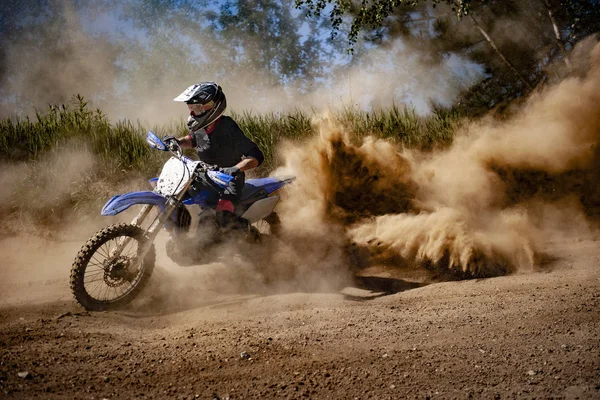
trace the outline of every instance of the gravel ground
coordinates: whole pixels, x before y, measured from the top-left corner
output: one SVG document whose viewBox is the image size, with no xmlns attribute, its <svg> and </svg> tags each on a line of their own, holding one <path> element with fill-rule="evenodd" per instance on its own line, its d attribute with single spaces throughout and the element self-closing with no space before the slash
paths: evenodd
<svg viewBox="0 0 600 400">
<path fill-rule="evenodd" d="M 591 399 L 600 397 L 600 249 L 596 240 L 548 242 L 546 251 L 551 261 L 541 269 L 497 278 L 451 282 L 409 283 L 390 270 L 374 269 L 376 278 L 363 278 L 361 288 L 348 287 L 340 291 L 313 293 L 294 292 L 264 293 L 187 290 L 185 302 L 166 302 L 160 308 L 161 297 L 133 305 L 130 309 L 117 312 L 87 313 L 71 299 L 68 287 L 68 271 L 75 247 L 67 247 L 49 264 L 46 257 L 57 251 L 38 249 L 39 258 L 13 256 L 3 267 L 0 286 L 0 398 L 89 399 L 173 398 L 189 399 L 282 398 L 381 399 L 412 398 L 542 398 Z M 4 239 L 0 248 L 2 254 L 27 251 L 27 245 Z M 169 274 L 163 271 L 155 279 Z"/>
</svg>

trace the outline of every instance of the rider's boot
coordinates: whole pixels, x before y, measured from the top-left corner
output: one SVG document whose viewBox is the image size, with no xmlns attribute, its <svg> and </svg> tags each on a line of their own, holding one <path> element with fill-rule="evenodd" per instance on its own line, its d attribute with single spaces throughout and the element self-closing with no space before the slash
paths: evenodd
<svg viewBox="0 0 600 400">
<path fill-rule="evenodd" d="M 228 231 L 232 230 L 247 231 L 249 227 L 249 224 L 247 220 L 241 217 L 238 217 L 234 212 L 234 208 L 233 203 L 229 200 L 219 200 L 216 209 L 216 216 L 217 222 L 222 231 Z"/>
</svg>

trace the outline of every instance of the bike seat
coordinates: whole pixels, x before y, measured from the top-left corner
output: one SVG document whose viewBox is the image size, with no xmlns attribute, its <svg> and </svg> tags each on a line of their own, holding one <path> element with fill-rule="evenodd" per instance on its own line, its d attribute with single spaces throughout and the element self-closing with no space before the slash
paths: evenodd
<svg viewBox="0 0 600 400">
<path fill-rule="evenodd" d="M 262 182 L 269 178 L 263 178 L 261 179 L 250 179 L 246 181 L 243 189 L 241 198 L 239 202 L 244 202 L 258 198 L 267 197 L 268 193 L 264 186 L 265 182 Z"/>
</svg>

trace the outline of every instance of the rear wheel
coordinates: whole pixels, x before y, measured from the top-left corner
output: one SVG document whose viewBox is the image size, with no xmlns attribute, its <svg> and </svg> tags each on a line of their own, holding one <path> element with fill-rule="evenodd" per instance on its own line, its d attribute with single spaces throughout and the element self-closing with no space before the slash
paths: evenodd
<svg viewBox="0 0 600 400">
<path fill-rule="evenodd" d="M 147 240 L 144 234 L 144 230 L 135 225 L 127 224 L 118 224 L 107 227 L 95 234 L 82 248 L 77 255 L 72 267 L 70 281 L 71 290 L 75 298 L 86 310 L 99 311 L 119 308 L 132 301 L 148 282 L 154 268 L 155 260 L 155 250 L 152 244 L 142 261 L 140 258 L 142 249 Z M 114 254 L 116 248 L 125 241 L 123 248 L 118 254 Z"/>
<path fill-rule="evenodd" d="M 259 235 L 268 235 L 275 236 L 279 234 L 281 230 L 281 225 L 279 217 L 277 213 L 273 212 L 265 218 L 258 221 L 251 225 L 258 231 Z"/>
</svg>

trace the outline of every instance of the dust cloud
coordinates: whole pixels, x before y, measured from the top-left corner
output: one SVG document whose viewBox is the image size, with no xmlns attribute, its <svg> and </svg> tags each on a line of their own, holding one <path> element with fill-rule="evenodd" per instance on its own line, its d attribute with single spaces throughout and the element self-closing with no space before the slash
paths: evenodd
<svg viewBox="0 0 600 400">
<path fill-rule="evenodd" d="M 74 94 L 80 94 L 114 120 L 121 119 L 139 120 L 151 124 L 166 124 L 184 119 L 188 111 L 171 100 L 187 87 L 200 81 L 216 80 L 227 94 L 229 110 L 255 112 L 284 112 L 296 109 L 310 112 L 314 109 L 337 109 L 347 105 L 368 110 L 392 103 L 413 105 L 420 113 L 427 113 L 434 105 L 450 105 L 461 91 L 483 78 L 483 70 L 480 66 L 455 53 L 435 62 L 430 51 L 402 39 L 393 40 L 382 49 L 365 49 L 351 61 L 340 48 L 335 61 L 325 67 L 326 73 L 319 77 L 275 79 L 270 68 L 260 66 L 262 42 L 246 38 L 244 48 L 246 60 L 240 66 L 232 62 L 233 47 L 215 50 L 208 31 L 204 36 L 202 30 L 183 24 L 176 30 L 160 30 L 160 24 L 151 29 L 133 26 L 131 21 L 120 19 L 119 9 L 105 10 L 99 5 L 76 5 L 68 0 L 51 0 L 44 18 L 52 16 L 46 24 L 5 42 L 0 67 L 3 100 L 0 104 L 0 117 L 27 114 L 33 116 L 33 106 L 42 111 L 48 104 L 68 103 Z M 198 56 L 205 60 L 190 62 L 180 53 L 195 52 L 202 49 Z M 165 49 L 148 49 L 154 38 L 165 45 Z M 139 5 L 131 3 L 126 6 L 132 14 Z M 29 14 L 22 10 L 24 22 L 31 23 Z"/>
<path fill-rule="evenodd" d="M 425 48 L 422 42 L 418 44 L 406 37 L 399 37 L 378 48 L 370 49 L 349 67 L 341 67 L 332 73 L 336 78 L 326 85 L 316 87 L 309 99 L 309 104 L 320 110 L 328 108 L 335 110 L 342 105 L 348 105 L 363 110 L 378 109 L 388 107 L 392 104 L 412 106 L 421 115 L 429 114 L 434 107 L 450 107 L 459 94 L 484 78 L 484 72 L 482 66 L 456 53 L 451 53 L 439 59 L 432 56 L 437 50 Z"/>
<path fill-rule="evenodd" d="M 67 104 L 73 95 L 80 94 L 97 104 L 108 98 L 113 90 L 113 83 L 119 71 L 115 66 L 119 48 L 103 37 L 96 37 L 85 31 L 79 16 L 72 3 L 65 1 L 53 0 L 37 10 L 46 10 L 49 15 L 56 13 L 60 16 L 54 21 L 20 33 L 18 37 L 4 42 L 0 62 L 0 77 L 2 100 L 0 104 L 0 116 L 4 118 L 24 113 L 34 115 L 33 106 L 43 110 L 50 104 Z M 16 12 L 33 7 L 41 7 L 28 2 L 14 7 L 9 12 Z M 21 17 L 17 25 L 36 17 L 28 14 Z"/>
<path fill-rule="evenodd" d="M 39 160 L 15 163 L 6 163 L 0 166 L 2 170 L 0 177 L 0 215 L 3 220 L 0 234 L 5 234 L 25 231 L 36 230 L 35 226 L 51 226 L 56 224 L 61 225 L 67 223 L 77 211 L 85 206 L 86 201 L 90 199 L 86 192 L 98 168 L 98 161 L 95 155 L 83 146 L 76 142 L 65 142 L 56 149 L 45 154 Z M 56 226 L 51 228 L 56 231 Z"/>
<path fill-rule="evenodd" d="M 305 229 L 315 221 L 339 226 L 338 232 L 328 235 L 343 244 L 342 230 L 352 242 L 376 252 L 392 252 L 411 265 L 437 267 L 473 276 L 491 276 L 539 266 L 543 241 L 556 231 L 589 232 L 598 213 L 599 153 L 597 143 L 600 137 L 600 45 L 596 44 L 589 56 L 590 70 L 582 77 L 572 77 L 535 94 L 509 118 L 501 121 L 491 118 L 466 124 L 448 149 L 427 154 L 395 148 L 389 143 L 370 138 L 359 144 L 353 144 L 345 131 L 330 120 L 319 121 L 320 136 L 305 146 L 287 148 L 283 152 L 288 164 L 281 172 L 296 174 L 299 182 L 289 192 L 294 193 L 282 209 L 283 218 L 295 229 Z"/>
</svg>

